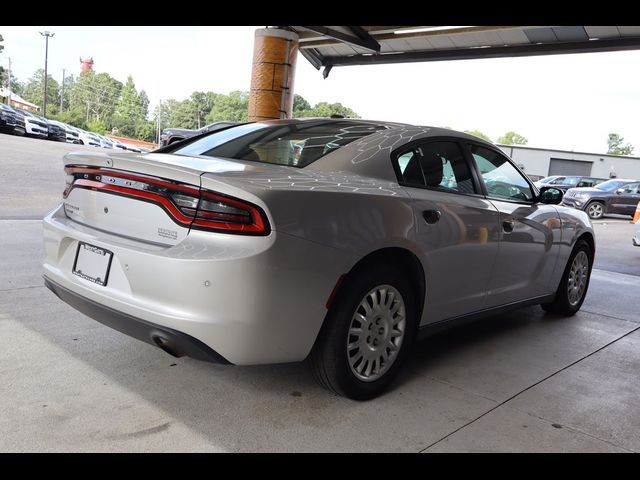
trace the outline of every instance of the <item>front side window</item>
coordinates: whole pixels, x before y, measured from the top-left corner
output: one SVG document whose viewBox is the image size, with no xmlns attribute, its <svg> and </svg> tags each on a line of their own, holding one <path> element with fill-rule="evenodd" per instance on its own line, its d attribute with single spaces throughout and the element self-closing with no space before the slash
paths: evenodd
<svg viewBox="0 0 640 480">
<path fill-rule="evenodd" d="M 638 192 L 638 190 L 639 184 L 635 183 L 636 184 L 628 184 L 623 187 L 624 189 L 624 193 L 631 194 L 637 194 Z"/>
<path fill-rule="evenodd" d="M 304 167 L 330 152 L 361 138 L 387 128 L 383 125 L 352 121 L 328 121 L 324 120 L 282 124 L 254 123 L 241 125 L 210 134 L 188 144 L 177 148 L 170 153 L 181 155 L 199 155 L 253 161 L 297 167 Z"/>
<path fill-rule="evenodd" d="M 432 188 L 448 192 L 466 193 L 470 194 L 477 193 L 472 178 L 470 169 L 458 144 L 450 141 L 436 141 L 420 145 L 397 157 L 397 166 L 400 173 L 402 183 L 409 186 Z"/>
<path fill-rule="evenodd" d="M 494 198 L 515 201 L 530 201 L 535 197 L 529 184 L 521 173 L 510 163 L 506 157 L 492 150 L 476 145 L 469 145 L 470 150 L 477 165 L 478 169 L 487 189 L 488 196 Z"/>
</svg>

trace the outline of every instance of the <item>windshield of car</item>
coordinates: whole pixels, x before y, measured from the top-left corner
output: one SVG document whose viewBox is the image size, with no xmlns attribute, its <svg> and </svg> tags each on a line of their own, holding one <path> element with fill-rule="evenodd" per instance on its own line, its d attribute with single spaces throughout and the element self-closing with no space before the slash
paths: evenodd
<svg viewBox="0 0 640 480">
<path fill-rule="evenodd" d="M 283 124 L 255 123 L 244 124 L 207 135 L 170 152 L 179 155 L 200 155 L 261 162 L 303 168 L 319 158 L 355 140 L 387 128 L 385 125 L 351 121 L 309 121 Z"/>
<path fill-rule="evenodd" d="M 563 178 L 562 177 L 552 176 L 551 177 L 547 177 L 540 180 L 539 181 L 540 184 L 546 184 L 554 181 L 559 178 Z"/>
<path fill-rule="evenodd" d="M 578 183 L 581 177 L 577 176 L 569 176 L 565 177 L 561 177 L 551 182 L 550 181 L 550 185 L 559 185 L 576 186 Z"/>
<path fill-rule="evenodd" d="M 612 191 L 622 186 L 627 182 L 616 180 L 610 180 L 599 184 L 594 187 L 596 188 L 605 191 Z"/>
</svg>

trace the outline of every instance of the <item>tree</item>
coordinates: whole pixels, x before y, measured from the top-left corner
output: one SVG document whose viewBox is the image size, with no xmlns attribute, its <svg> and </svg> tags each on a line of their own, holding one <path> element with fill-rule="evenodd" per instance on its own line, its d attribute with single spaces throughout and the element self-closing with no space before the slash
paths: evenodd
<svg viewBox="0 0 640 480">
<path fill-rule="evenodd" d="M 464 130 L 464 133 L 466 133 L 480 138 L 489 142 L 491 142 L 492 141 L 490 137 L 482 132 L 477 130 Z"/>
<path fill-rule="evenodd" d="M 220 121 L 247 121 L 248 111 L 248 92 L 235 91 L 227 95 L 219 95 L 216 100 L 215 104 L 206 119 L 207 123 L 212 123 Z"/>
<path fill-rule="evenodd" d="M 310 109 L 299 112 L 301 117 L 329 117 L 332 115 L 340 115 L 347 118 L 360 118 L 358 114 L 351 109 L 342 105 L 341 103 L 336 103 L 320 102 Z"/>
<path fill-rule="evenodd" d="M 64 77 L 63 85 L 60 89 L 60 95 L 62 99 L 58 98 L 58 104 L 61 105 L 61 109 L 62 111 L 70 109 L 71 103 L 71 92 L 72 92 L 76 82 L 76 78 L 71 74 Z"/>
<path fill-rule="evenodd" d="M 130 137 L 134 136 L 136 131 L 136 126 L 138 122 L 145 119 L 140 102 L 140 98 L 135 86 L 132 76 L 128 76 L 127 81 L 121 91 L 119 100 L 117 100 L 115 110 L 112 119 L 112 125 L 119 130 L 122 135 Z"/>
<path fill-rule="evenodd" d="M 43 106 L 44 90 L 44 69 L 38 69 L 25 85 L 22 94 L 23 98 L 28 101 L 40 106 Z M 49 113 L 56 114 L 59 108 L 59 83 L 48 73 L 47 88 L 47 104 L 49 107 Z"/>
<path fill-rule="evenodd" d="M 608 136 L 608 149 L 607 153 L 617 155 L 632 155 L 634 148 L 631 144 L 622 145 L 624 138 L 620 137 L 620 135 L 616 133 L 610 133 Z"/>
<path fill-rule="evenodd" d="M 113 78 L 108 73 L 101 73 L 97 74 L 91 70 L 82 73 L 75 84 L 71 94 L 71 108 L 75 108 L 82 109 L 85 113 L 85 117 L 88 123 L 93 120 L 97 121 L 101 121 L 110 129 L 112 125 L 112 118 L 115 111 L 117 101 L 120 96 L 120 92 L 123 86 L 121 82 Z"/>
<path fill-rule="evenodd" d="M 514 145 L 524 145 L 528 143 L 528 140 L 523 136 L 513 131 L 509 131 L 502 136 L 497 139 L 497 144 Z"/>
<path fill-rule="evenodd" d="M 298 94 L 294 94 L 293 109 L 293 117 L 300 117 L 305 110 L 310 110 L 311 106 L 308 101 Z"/>
</svg>

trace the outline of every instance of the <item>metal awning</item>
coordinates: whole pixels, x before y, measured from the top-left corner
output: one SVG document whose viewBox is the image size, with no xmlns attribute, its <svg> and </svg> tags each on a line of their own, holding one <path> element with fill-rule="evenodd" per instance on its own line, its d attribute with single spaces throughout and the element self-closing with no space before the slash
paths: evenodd
<svg viewBox="0 0 640 480">
<path fill-rule="evenodd" d="M 597 52 L 640 49 L 640 26 L 290 26 L 284 27 L 297 32 L 300 38 L 299 46 L 301 54 L 317 69 L 325 67 L 323 74 L 325 78 L 333 66 L 417 62 L 542 55 Z"/>
</svg>

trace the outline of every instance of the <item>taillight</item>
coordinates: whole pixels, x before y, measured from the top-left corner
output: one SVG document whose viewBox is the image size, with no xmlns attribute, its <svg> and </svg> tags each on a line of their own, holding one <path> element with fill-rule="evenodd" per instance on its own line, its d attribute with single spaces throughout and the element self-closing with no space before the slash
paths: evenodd
<svg viewBox="0 0 640 480">
<path fill-rule="evenodd" d="M 236 233 L 259 234 L 269 234 L 268 223 L 264 214 L 259 207 L 252 204 L 235 198 L 224 196 L 220 194 L 202 190 L 201 196 L 195 220 L 192 225 L 193 228 L 231 231 Z"/>
<path fill-rule="evenodd" d="M 179 225 L 202 230 L 251 235 L 268 235 L 270 231 L 269 223 L 261 208 L 246 201 L 214 192 L 202 190 L 195 186 L 182 184 L 159 178 L 137 175 L 132 173 L 93 167 L 66 167 L 66 187 L 63 195 L 65 199 L 74 188 L 82 188 L 135 198 L 157 204 Z"/>
</svg>

